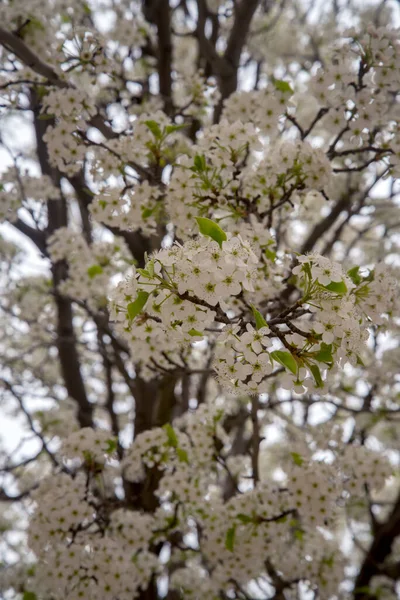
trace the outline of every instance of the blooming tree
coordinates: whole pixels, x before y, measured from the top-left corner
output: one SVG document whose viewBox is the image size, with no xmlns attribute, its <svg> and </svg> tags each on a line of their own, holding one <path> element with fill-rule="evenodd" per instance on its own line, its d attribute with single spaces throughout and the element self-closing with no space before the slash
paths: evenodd
<svg viewBox="0 0 400 600">
<path fill-rule="evenodd" d="M 400 36 L 392 26 L 399 17 L 398 2 L 378 2 L 291 0 L 91 0 L 84 2 L 5 0 L 0 7 L 1 169 L 0 309 L 2 362 L 0 380 L 2 415 L 18 424 L 11 444 L 4 442 L 0 454 L 0 598 L 31 600 L 268 600 L 395 600 L 400 594 L 400 507 L 399 484 L 400 417 L 399 343 L 400 308 L 396 283 L 399 274 L 400 76 Z"/>
</svg>

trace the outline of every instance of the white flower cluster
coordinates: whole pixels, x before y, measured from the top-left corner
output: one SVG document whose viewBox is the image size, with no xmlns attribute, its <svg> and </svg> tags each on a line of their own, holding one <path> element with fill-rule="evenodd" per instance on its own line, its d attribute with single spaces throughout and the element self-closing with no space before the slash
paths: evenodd
<svg viewBox="0 0 400 600">
<path fill-rule="evenodd" d="M 162 198 L 162 193 L 159 187 L 150 185 L 146 179 L 128 190 L 123 194 L 119 188 L 109 189 L 95 196 L 90 206 L 90 212 L 95 220 L 102 223 L 113 227 L 117 227 L 121 230 L 141 230 L 146 234 L 151 234 L 155 232 L 157 225 L 157 217 L 163 209 L 160 201 Z"/>
<path fill-rule="evenodd" d="M 70 176 L 75 175 L 82 167 L 83 161 L 85 157 L 87 149 L 76 132 L 77 126 L 75 122 L 62 120 L 54 125 L 49 125 L 43 138 L 47 145 L 49 155 L 51 163 L 61 171 Z"/>
<path fill-rule="evenodd" d="M 67 259 L 69 268 L 67 279 L 59 284 L 59 292 L 83 301 L 87 301 L 90 306 L 94 308 L 105 305 L 107 290 L 110 285 L 111 278 L 118 272 L 126 272 L 131 265 L 132 259 L 129 251 L 123 239 L 118 237 L 112 242 L 102 242 L 96 241 L 89 245 L 81 234 L 75 233 L 68 228 L 64 227 L 56 230 L 48 241 L 48 248 L 50 256 L 53 262 Z"/>
<path fill-rule="evenodd" d="M 82 524 L 86 525 L 94 520 L 94 510 L 88 501 L 86 486 L 86 479 L 83 473 L 78 474 L 73 480 L 69 475 L 62 473 L 49 479 L 45 479 L 31 497 L 38 504 L 34 516 L 30 522 L 29 531 L 29 545 L 38 555 L 48 548 L 71 538 L 71 532 Z"/>
<path fill-rule="evenodd" d="M 87 427 L 79 430 L 70 434 L 62 444 L 61 452 L 64 458 L 69 459 L 78 459 L 82 462 L 89 462 L 94 465 L 98 466 L 103 465 L 113 452 L 115 448 L 115 443 L 108 431 L 97 430 Z"/>
<path fill-rule="evenodd" d="M 138 483 L 146 480 L 150 472 L 157 473 L 158 483 L 156 494 L 161 502 L 153 515 L 115 505 L 103 505 L 96 474 L 87 463 L 88 473 L 63 474 L 44 480 L 34 495 L 36 507 L 29 531 L 29 544 L 40 560 L 41 567 L 31 581 L 39 592 L 72 599 L 84 592 L 85 597 L 127 598 L 147 583 L 151 575 L 162 571 L 161 559 L 150 550 L 152 543 L 168 539 L 168 532 L 190 533 L 198 545 L 196 554 L 173 577 L 172 586 L 196 600 L 205 589 L 216 593 L 229 590 L 233 583 L 246 586 L 251 580 L 267 575 L 265 560 L 284 577 L 319 587 L 321 598 L 327 599 L 336 593 L 343 578 L 345 562 L 336 542 L 323 534 L 326 528 L 334 524 L 344 511 L 344 504 L 363 496 L 366 484 L 370 490 L 381 488 L 392 472 L 385 457 L 363 447 L 341 443 L 343 429 L 326 437 L 329 432 L 311 428 L 304 439 L 280 446 L 286 457 L 281 464 L 285 476 L 284 485 L 278 487 L 271 482 L 259 483 L 254 489 L 246 489 L 224 502 L 215 487 L 218 473 L 227 476 L 223 468 L 225 452 L 232 440 L 221 425 L 221 418 L 226 416 L 217 405 L 203 405 L 197 414 L 187 414 L 173 424 L 140 433 L 128 450 L 115 474 L 122 472 L 126 480 Z M 72 456 L 88 452 L 96 455 L 103 443 L 104 432 L 93 432 L 90 439 L 86 428 L 81 436 L 73 434 L 65 441 L 63 453 Z M 336 441 L 329 447 L 330 461 L 317 460 L 318 449 L 327 451 L 327 439 Z M 248 463 L 244 463 L 234 478 L 238 482 L 248 474 Z M 104 510 L 110 510 L 109 518 L 104 520 Z M 192 568 L 197 575 L 189 579 Z M 171 557 L 172 562 L 177 558 L 175 550 Z M 202 572 L 206 563 L 208 576 Z"/>
<path fill-rule="evenodd" d="M 6 170 L 2 175 L 0 181 L 0 221 L 7 220 L 11 222 L 15 221 L 18 217 L 18 210 L 22 207 L 26 208 L 39 220 L 44 214 L 44 205 L 49 200 L 56 200 L 59 196 L 59 191 L 53 184 L 49 176 L 33 177 L 27 174 L 18 173 L 14 167 Z"/>
<path fill-rule="evenodd" d="M 292 269 L 303 296 L 280 316 L 267 320 L 250 304 L 263 285 L 255 286 L 258 277 L 272 276 L 278 272 L 274 267 L 274 260 L 259 259 L 251 246 L 238 235 L 227 234 L 212 220 L 198 218 L 198 224 L 208 232 L 205 237 L 159 251 L 148 260 L 145 269 L 138 269 L 132 277 L 119 284 L 113 293 L 111 305 L 112 317 L 140 360 L 143 376 L 150 377 L 157 370 L 163 371 L 183 368 L 185 358 L 176 349 L 189 350 L 191 342 L 202 337 L 212 339 L 215 347 L 213 367 L 221 384 L 232 392 L 257 394 L 268 392 L 270 375 L 279 375 L 279 386 L 302 394 L 305 390 L 316 391 L 326 390 L 327 376 L 348 361 L 353 365 L 361 364 L 360 355 L 368 338 L 368 325 L 381 323 L 381 314 L 393 311 L 395 299 L 395 282 L 381 266 L 366 280 L 352 269 L 347 276 L 339 264 L 317 254 L 297 257 L 298 265 Z M 269 247 L 269 238 L 259 234 L 258 254 Z M 255 320 L 256 328 L 248 321 Z M 262 284 L 267 288 L 269 279 Z"/>
<path fill-rule="evenodd" d="M 93 101 L 83 90 L 70 88 L 67 91 L 63 89 L 54 89 L 44 96 L 42 104 L 42 112 L 48 115 L 53 115 L 59 119 L 78 124 L 88 119 L 96 113 L 96 109 Z"/>
<path fill-rule="evenodd" d="M 265 148 L 251 123 L 244 124 L 239 121 L 232 123 L 224 121 L 219 124 L 204 130 L 203 136 L 191 150 L 190 155 L 182 156 L 172 174 L 166 197 L 168 211 L 180 237 L 187 238 L 193 231 L 193 216 L 200 215 L 211 217 L 219 215 L 225 220 L 241 220 L 255 213 L 261 219 L 280 206 L 288 208 L 303 195 L 312 190 L 323 190 L 331 183 L 332 167 L 324 152 L 318 148 L 313 148 L 308 142 L 294 141 L 285 141 L 277 142 Z"/>
<path fill-rule="evenodd" d="M 222 242 L 222 246 L 212 239 L 206 237 L 193 241 L 187 242 L 182 246 L 176 244 L 170 248 L 155 253 L 144 269 L 138 269 L 135 276 L 120 284 L 113 293 L 111 304 L 111 316 L 120 323 L 122 331 L 129 330 L 128 339 L 133 345 L 141 363 L 168 368 L 168 360 L 165 356 L 179 344 L 187 343 L 197 338 L 204 336 L 215 320 L 225 322 L 227 318 L 221 307 L 228 308 L 224 300 L 239 294 L 244 290 L 253 290 L 252 280 L 257 259 L 249 244 L 238 237 L 233 237 Z"/>
<path fill-rule="evenodd" d="M 287 91 L 283 91 L 273 90 L 269 87 L 263 90 L 243 91 L 237 91 L 232 94 L 225 100 L 224 104 L 223 117 L 230 122 L 240 121 L 245 123 L 250 122 L 260 129 L 263 135 L 267 134 L 270 139 L 274 139 L 279 133 L 279 125 L 280 119 L 285 112 L 288 98 L 291 94 L 289 84 Z"/>
</svg>

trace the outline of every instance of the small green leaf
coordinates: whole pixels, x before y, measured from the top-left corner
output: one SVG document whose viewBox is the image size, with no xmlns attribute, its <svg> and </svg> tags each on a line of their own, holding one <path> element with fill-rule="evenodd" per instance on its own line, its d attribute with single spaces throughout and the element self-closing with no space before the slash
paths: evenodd
<svg viewBox="0 0 400 600">
<path fill-rule="evenodd" d="M 266 248 L 264 252 L 265 255 L 267 259 L 273 262 L 275 262 L 276 256 L 276 252 L 273 251 L 268 248 Z"/>
<path fill-rule="evenodd" d="M 272 77 L 272 81 L 274 85 L 277 90 L 283 93 L 288 93 L 293 94 L 294 92 L 292 88 L 288 82 L 283 80 L 277 79 L 274 77 Z"/>
<path fill-rule="evenodd" d="M 197 172 L 202 172 L 206 170 L 206 163 L 205 156 L 203 155 L 196 155 L 194 159 L 194 166 Z"/>
<path fill-rule="evenodd" d="M 146 292 L 140 290 L 138 293 L 135 301 L 128 304 L 127 309 L 128 316 L 131 321 L 142 311 L 147 301 L 149 294 Z"/>
<path fill-rule="evenodd" d="M 365 367 L 366 366 L 365 364 L 359 355 L 357 355 L 356 360 L 356 364 L 359 366 Z"/>
<path fill-rule="evenodd" d="M 254 518 L 248 515 L 241 513 L 239 513 L 236 517 L 238 520 L 245 524 L 252 523 L 254 522 Z"/>
<path fill-rule="evenodd" d="M 154 210 L 154 208 L 144 208 L 142 211 L 141 215 L 143 219 L 147 219 L 148 218 L 153 214 Z"/>
<path fill-rule="evenodd" d="M 148 270 L 140 268 L 137 268 L 137 272 L 142 276 L 146 278 L 151 278 L 150 272 Z"/>
<path fill-rule="evenodd" d="M 359 266 L 356 266 L 347 271 L 347 274 L 355 285 L 359 285 L 362 281 L 364 279 L 360 276 L 359 272 L 360 268 Z"/>
<path fill-rule="evenodd" d="M 294 533 L 294 537 L 300 541 L 303 541 L 304 537 L 304 533 L 301 529 L 297 529 L 292 533 Z"/>
<path fill-rule="evenodd" d="M 230 528 L 229 528 L 226 535 L 225 544 L 226 549 L 232 552 L 233 552 L 235 539 L 236 530 L 236 526 L 234 525 Z"/>
<path fill-rule="evenodd" d="M 310 365 L 310 370 L 314 378 L 317 388 L 323 388 L 324 386 L 319 367 L 316 365 Z"/>
<path fill-rule="evenodd" d="M 297 466 L 302 466 L 304 462 L 304 460 L 300 454 L 296 452 L 291 452 L 290 454 L 293 461 Z"/>
<path fill-rule="evenodd" d="M 178 439 L 175 431 L 171 424 L 167 423 L 163 427 L 167 435 L 169 445 L 172 447 L 177 448 L 178 446 Z"/>
<path fill-rule="evenodd" d="M 297 363 L 296 361 L 290 352 L 280 351 L 275 351 L 270 353 L 271 358 L 285 367 L 290 370 L 293 374 L 297 374 Z"/>
<path fill-rule="evenodd" d="M 87 270 L 88 277 L 92 279 L 98 275 L 102 274 L 103 272 L 103 268 L 99 265 L 91 265 Z"/>
<path fill-rule="evenodd" d="M 151 279 L 152 278 L 154 277 L 154 259 L 151 260 L 147 262 L 149 263 L 146 264 L 148 273 L 149 273 Z"/>
<path fill-rule="evenodd" d="M 332 351 L 332 345 L 330 344 L 321 343 L 321 345 L 320 349 L 317 353 L 314 358 L 319 362 L 330 364 L 333 362 Z"/>
<path fill-rule="evenodd" d="M 187 454 L 186 450 L 185 450 L 181 448 L 177 448 L 176 451 L 177 456 L 180 462 L 185 462 L 183 463 L 189 464 L 188 454 Z"/>
<path fill-rule="evenodd" d="M 202 217 L 196 217 L 196 220 L 199 227 L 200 233 L 211 238 L 218 243 L 221 248 L 222 246 L 222 242 L 227 240 L 227 235 L 219 225 L 210 219 Z"/>
<path fill-rule="evenodd" d="M 255 320 L 257 330 L 261 329 L 263 327 L 268 327 L 268 325 L 264 318 L 261 314 L 254 306 L 255 305 L 251 305 L 252 312 Z"/>
<path fill-rule="evenodd" d="M 115 438 L 111 438 L 107 440 L 107 447 L 106 452 L 107 454 L 111 454 L 117 449 L 118 445 L 118 443 L 116 439 Z"/>
<path fill-rule="evenodd" d="M 157 122 L 153 120 L 147 120 L 146 119 L 145 124 L 151 132 L 156 139 L 161 139 L 162 137 L 162 132 Z"/>
<path fill-rule="evenodd" d="M 188 333 L 189 335 L 194 337 L 197 336 L 203 337 L 204 335 L 203 333 L 193 328 L 188 331 Z"/>
<path fill-rule="evenodd" d="M 168 135 L 169 135 L 184 128 L 186 126 L 183 124 L 181 125 L 167 125 L 165 128 L 165 134 Z"/>
<path fill-rule="evenodd" d="M 55 115 L 53 114 L 49 114 L 45 113 L 38 116 L 38 120 L 43 120 L 43 121 L 47 120 L 51 120 L 55 118 Z"/>
<path fill-rule="evenodd" d="M 23 600 L 37 600 L 37 597 L 35 593 L 30 591 L 24 591 L 23 596 Z"/>
<path fill-rule="evenodd" d="M 342 295 L 346 293 L 347 291 L 347 287 L 343 280 L 339 282 L 332 282 L 329 284 L 323 287 L 328 290 L 337 294 Z"/>
</svg>

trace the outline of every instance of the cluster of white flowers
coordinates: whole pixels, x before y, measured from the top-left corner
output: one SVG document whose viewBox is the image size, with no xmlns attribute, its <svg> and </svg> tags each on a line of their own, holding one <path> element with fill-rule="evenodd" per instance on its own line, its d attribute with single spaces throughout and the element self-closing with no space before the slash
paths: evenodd
<svg viewBox="0 0 400 600">
<path fill-rule="evenodd" d="M 15 221 L 18 217 L 18 211 L 21 207 L 25 208 L 39 220 L 43 215 L 43 207 L 48 200 L 54 200 L 59 198 L 59 191 L 52 182 L 49 176 L 34 177 L 30 175 L 18 173 L 16 169 L 12 167 L 3 172 L 0 179 L 0 221 L 7 220 L 11 222 Z"/>
<path fill-rule="evenodd" d="M 225 220 L 237 221 L 245 218 L 252 214 L 258 214 L 262 218 L 281 206 L 287 209 L 303 195 L 312 190 L 323 190 L 330 184 L 332 176 L 331 164 L 321 149 L 312 147 L 308 142 L 294 141 L 282 141 L 265 148 L 251 123 L 242 124 L 239 120 L 231 124 L 225 121 L 204 130 L 203 136 L 191 150 L 190 155 L 182 156 L 173 173 L 167 191 L 167 203 L 168 211 L 180 237 L 186 238 L 193 230 L 193 217 L 197 215 L 212 217 L 218 214 Z"/>
<path fill-rule="evenodd" d="M 123 193 L 119 188 L 109 189 L 95 196 L 90 206 L 90 210 L 91 214 L 95 220 L 104 224 L 124 230 L 140 229 L 146 234 L 151 234 L 155 232 L 157 225 L 157 218 L 163 210 L 161 201 L 162 197 L 162 193 L 159 187 L 150 185 L 146 179 L 144 181 L 127 190 Z"/>
<path fill-rule="evenodd" d="M 95 430 L 93 428 L 87 427 L 72 433 L 65 439 L 62 445 L 61 452 L 64 458 L 69 459 L 78 459 L 82 462 L 85 461 L 98 466 L 103 465 L 115 450 L 115 442 L 110 436 L 109 431 Z"/>
<path fill-rule="evenodd" d="M 113 292 L 111 306 L 111 315 L 119 323 L 121 332 L 128 331 L 128 340 L 134 346 L 142 364 L 151 363 L 168 369 L 168 360 L 165 356 L 178 344 L 187 343 L 204 336 L 215 320 L 225 322 L 227 318 L 221 307 L 227 307 L 223 300 L 239 294 L 244 290 L 252 290 L 252 279 L 257 258 L 249 244 L 238 237 L 232 237 L 222 242 L 221 246 L 212 239 L 207 237 L 187 242 L 182 246 L 175 244 L 170 248 L 156 252 L 148 262 L 145 269 L 138 269 L 135 276 L 120 284 Z"/>
<path fill-rule="evenodd" d="M 197 600 L 203 590 L 229 590 L 233 582 L 242 586 L 262 576 L 269 577 L 271 569 L 276 569 L 296 585 L 300 580 L 319 588 L 321 597 L 327 599 L 337 592 L 343 577 L 345 562 L 336 542 L 323 534 L 324 530 L 338 519 L 344 510 L 344 504 L 361 497 L 367 484 L 370 490 L 381 488 L 392 472 L 386 458 L 361 446 L 341 444 L 342 429 L 327 437 L 327 431 L 312 427 L 304 439 L 280 447 L 286 458 L 280 463 L 285 475 L 284 485 L 278 486 L 269 480 L 230 498 L 224 502 L 214 487 L 217 473 L 223 474 L 225 449 L 230 446 L 230 437 L 221 425 L 221 418 L 227 415 L 217 405 L 206 404 L 195 414 L 188 413 L 174 423 L 139 434 L 121 462 L 121 471 L 126 480 L 134 482 L 146 481 L 149 471 L 158 473 L 157 496 L 161 502 L 154 515 L 110 505 L 109 519 L 104 519 L 97 471 L 86 461 L 87 473 L 61 474 L 43 481 L 33 497 L 37 505 L 29 530 L 29 542 L 44 566 L 30 581 L 40 592 L 69 598 L 92 597 L 101 592 L 103 598 L 126 597 L 148 583 L 150 576 L 162 571 L 162 560 L 150 550 L 152 542 L 166 539 L 167 532 L 185 531 L 198 541 L 197 556 L 176 574 L 171 585 Z M 100 462 L 108 455 L 106 433 L 85 429 L 66 438 L 62 451 L 63 456 L 83 458 L 93 451 Z M 328 447 L 331 458 L 328 462 L 317 458 L 319 449 L 326 451 Z M 235 477 L 238 481 L 249 472 L 247 463 L 243 463 L 242 472 Z M 200 565 L 201 560 L 207 564 L 208 575 L 204 578 Z M 212 470 L 213 455 L 221 457 Z M 196 575 L 192 581 L 188 578 L 193 568 Z M 327 439 L 335 442 L 327 447 Z"/>
<path fill-rule="evenodd" d="M 86 93 L 82 90 L 74 89 L 68 89 L 68 91 L 61 89 L 54 89 L 44 96 L 42 106 L 42 113 L 49 115 L 53 115 L 59 119 L 78 124 L 85 121 L 95 114 L 96 109 L 92 99 L 88 97 Z"/>
<path fill-rule="evenodd" d="M 126 272 L 132 263 L 132 259 L 126 244 L 122 238 L 115 238 L 113 242 L 93 242 L 90 246 L 81 234 L 76 233 L 67 227 L 63 227 L 56 230 L 48 241 L 48 248 L 51 259 L 55 262 L 66 259 L 69 267 L 67 279 L 59 284 L 59 291 L 64 294 L 86 302 L 92 307 L 105 306 L 107 291 L 111 284 L 111 278 L 118 272 Z"/>
<path fill-rule="evenodd" d="M 253 279 L 268 273 L 262 269 L 257 269 L 259 260 L 249 244 L 240 237 L 229 237 L 214 221 L 198 218 L 200 227 L 207 226 L 208 236 L 166 249 L 154 254 L 143 269 L 138 269 L 134 276 L 118 285 L 112 296 L 112 316 L 118 323 L 119 329 L 133 347 L 148 377 L 157 369 L 165 370 L 183 368 L 182 356 L 173 358 L 171 341 L 188 350 L 191 342 L 204 336 L 215 341 L 214 369 L 221 384 L 234 392 L 259 393 L 268 392 L 270 376 L 285 371 L 279 380 L 281 387 L 298 392 L 324 390 L 327 375 L 335 373 L 334 364 L 338 367 L 348 362 L 355 365 L 360 364 L 360 355 L 368 338 L 368 325 L 381 323 L 381 314 L 393 311 L 395 299 L 395 287 L 393 278 L 386 276 L 384 269 L 378 267 L 376 279 L 371 275 L 366 285 L 363 278 L 356 279 L 354 270 L 350 272 L 353 278 L 345 274 L 341 265 L 317 254 L 297 257 L 298 265 L 291 271 L 297 278 L 303 296 L 280 317 L 274 317 L 268 321 L 254 308 L 249 312 L 253 293 L 257 297 Z M 268 250 L 268 236 L 262 243 Z M 377 304 L 377 295 L 386 302 Z M 255 320 L 256 328 L 248 320 Z M 364 312 L 369 320 L 365 321 Z"/>
<path fill-rule="evenodd" d="M 86 154 L 86 148 L 76 131 L 76 123 L 62 120 L 53 126 L 49 125 L 43 138 L 47 145 L 49 156 L 52 164 L 58 168 L 61 172 L 65 172 L 67 175 L 72 176 L 78 172 L 81 168 Z"/>
<path fill-rule="evenodd" d="M 232 94 L 224 103 L 223 117 L 230 122 L 240 121 L 245 123 L 250 122 L 260 129 L 262 134 L 267 135 L 270 139 L 274 139 L 278 135 L 280 120 L 285 111 L 289 96 L 291 95 L 290 87 L 287 83 L 286 91 L 281 91 L 268 87 L 262 90 L 254 90 L 249 92 L 239 91 Z"/>
</svg>

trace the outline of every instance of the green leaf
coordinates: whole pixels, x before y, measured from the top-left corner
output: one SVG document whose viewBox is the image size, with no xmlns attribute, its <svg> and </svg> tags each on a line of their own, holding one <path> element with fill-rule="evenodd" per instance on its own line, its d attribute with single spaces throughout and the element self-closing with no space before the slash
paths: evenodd
<svg viewBox="0 0 400 600">
<path fill-rule="evenodd" d="M 180 462 L 185 462 L 183 463 L 189 464 L 188 454 L 187 454 L 186 450 L 185 450 L 181 448 L 177 448 L 176 451 L 177 456 Z"/>
<path fill-rule="evenodd" d="M 162 137 L 162 132 L 157 122 L 153 120 L 147 120 L 146 119 L 145 124 L 151 132 L 156 139 L 161 139 Z"/>
<path fill-rule="evenodd" d="M 92 12 L 90 7 L 85 1 L 83 4 L 83 9 L 86 15 L 91 15 L 91 11 Z"/>
<path fill-rule="evenodd" d="M 111 454 L 117 449 L 118 445 L 118 443 L 116 439 L 115 438 L 111 438 L 107 440 L 107 447 L 106 452 L 107 454 Z"/>
<path fill-rule="evenodd" d="M 43 121 L 47 120 L 51 120 L 55 118 L 55 115 L 53 114 L 49 114 L 45 113 L 38 116 L 38 120 L 43 120 Z"/>
<path fill-rule="evenodd" d="M 292 88 L 288 82 L 283 80 L 277 79 L 274 77 L 272 77 L 272 81 L 274 85 L 277 90 L 283 93 L 288 93 L 293 94 L 294 92 Z"/>
<path fill-rule="evenodd" d="M 310 365 L 310 371 L 312 372 L 317 388 L 323 388 L 324 386 L 319 367 L 316 365 Z"/>
<path fill-rule="evenodd" d="M 147 269 L 147 270 L 151 278 L 155 277 L 154 276 L 154 266 L 155 262 L 153 258 L 152 260 L 148 261 L 147 265 L 146 263 Z"/>
<path fill-rule="evenodd" d="M 222 242 L 227 240 L 227 235 L 219 225 L 210 219 L 202 217 L 196 217 L 196 220 L 199 227 L 200 233 L 211 238 L 218 243 L 221 248 L 222 246 Z"/>
<path fill-rule="evenodd" d="M 339 282 L 331 282 L 329 285 L 323 286 L 326 289 L 337 294 L 342 295 L 346 293 L 347 291 L 347 287 L 343 280 Z"/>
<path fill-rule="evenodd" d="M 150 272 L 148 270 L 140 268 L 137 268 L 137 272 L 142 276 L 146 278 L 151 278 Z"/>
<path fill-rule="evenodd" d="M 144 208 L 142 211 L 141 215 L 143 219 L 147 219 L 148 218 L 153 214 L 154 208 Z"/>
<path fill-rule="evenodd" d="M 285 367 L 290 370 L 293 374 L 297 374 L 297 363 L 296 361 L 290 352 L 280 351 L 275 351 L 270 353 L 271 358 Z"/>
<path fill-rule="evenodd" d="M 194 166 L 196 171 L 201 172 L 205 171 L 206 169 L 206 163 L 205 156 L 203 155 L 196 155 L 194 159 Z"/>
<path fill-rule="evenodd" d="M 142 311 L 147 301 L 149 294 L 146 292 L 140 290 L 138 293 L 135 301 L 128 304 L 127 309 L 128 316 L 131 321 Z"/>
<path fill-rule="evenodd" d="M 199 336 L 203 337 L 204 335 L 203 333 L 193 328 L 187 332 L 191 336 L 196 337 L 194 336 Z"/>
<path fill-rule="evenodd" d="M 236 517 L 238 520 L 245 524 L 252 523 L 254 522 L 254 518 L 251 516 L 241 513 L 239 513 Z"/>
<path fill-rule="evenodd" d="M 290 454 L 292 458 L 294 463 L 298 466 L 302 466 L 304 462 L 304 460 L 300 454 L 296 452 L 291 452 Z"/>
<path fill-rule="evenodd" d="M 88 277 L 92 279 L 98 275 L 102 274 L 103 272 L 103 268 L 99 265 L 91 265 L 87 270 Z"/>
<path fill-rule="evenodd" d="M 168 135 L 169 135 L 184 128 L 186 126 L 183 124 L 181 125 L 167 125 L 165 128 L 165 134 Z"/>
<path fill-rule="evenodd" d="M 37 597 L 35 593 L 30 591 L 24 591 L 23 596 L 23 600 L 37 600 Z"/>
<path fill-rule="evenodd" d="M 236 525 L 233 525 L 227 532 L 225 541 L 225 545 L 226 549 L 232 552 L 233 552 L 235 539 L 236 529 Z"/>
<path fill-rule="evenodd" d="M 300 541 L 303 541 L 304 537 L 304 533 L 303 531 L 299 529 L 295 529 L 293 533 L 295 538 Z"/>
<path fill-rule="evenodd" d="M 169 445 L 172 447 L 177 448 L 178 446 L 178 439 L 175 431 L 171 424 L 167 423 L 163 427 L 167 435 Z"/>
<path fill-rule="evenodd" d="M 317 353 L 314 358 L 319 362 L 330 364 L 333 362 L 332 351 L 332 345 L 330 344 L 321 343 L 321 347 L 319 351 Z"/>
<path fill-rule="evenodd" d="M 347 274 L 355 285 L 359 285 L 363 280 L 359 273 L 360 267 L 356 266 L 347 271 Z"/>
<path fill-rule="evenodd" d="M 257 330 L 261 329 L 263 327 L 268 327 L 268 325 L 264 318 L 261 314 L 254 306 L 255 305 L 251 305 L 252 312 L 255 320 Z"/>
<path fill-rule="evenodd" d="M 273 251 L 268 248 L 266 248 L 264 252 L 265 255 L 267 259 L 273 262 L 275 262 L 276 256 L 276 252 Z"/>
<path fill-rule="evenodd" d="M 366 366 L 365 364 L 359 355 L 357 355 L 356 360 L 356 364 L 359 366 L 365 367 Z"/>
</svg>

